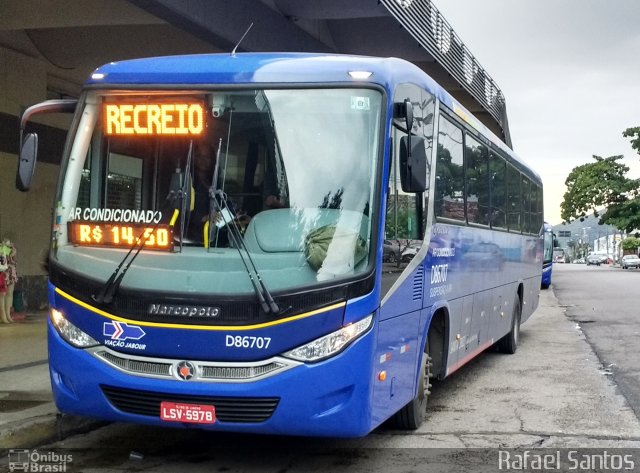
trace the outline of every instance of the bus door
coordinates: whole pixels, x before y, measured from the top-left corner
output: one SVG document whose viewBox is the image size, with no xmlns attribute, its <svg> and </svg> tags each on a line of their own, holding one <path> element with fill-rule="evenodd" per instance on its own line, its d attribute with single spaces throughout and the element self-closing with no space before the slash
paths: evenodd
<svg viewBox="0 0 640 473">
<path fill-rule="evenodd" d="M 435 98 L 414 84 L 400 84 L 394 94 L 395 110 L 392 129 L 392 149 L 391 162 L 388 168 L 388 179 L 381 275 L 381 302 L 377 352 L 375 356 L 376 372 L 386 372 L 386 382 L 376 383 L 374 390 L 374 400 L 376 416 L 381 409 L 381 415 L 391 415 L 414 397 L 415 382 L 419 359 L 424 349 L 422 336 L 424 320 L 420 317 L 423 306 L 423 296 L 426 285 L 425 264 L 418 255 L 422 247 L 425 229 L 428 191 L 421 193 L 405 192 L 402 187 L 400 159 L 401 139 L 407 136 L 405 115 L 396 113 L 404 108 L 407 100 L 411 103 L 413 111 L 412 139 L 423 139 L 427 158 L 431 156 L 432 133 Z"/>
</svg>

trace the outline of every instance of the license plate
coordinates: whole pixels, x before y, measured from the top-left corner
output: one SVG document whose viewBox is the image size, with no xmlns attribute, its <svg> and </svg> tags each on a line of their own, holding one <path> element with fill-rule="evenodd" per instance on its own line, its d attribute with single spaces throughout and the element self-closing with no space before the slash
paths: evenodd
<svg viewBox="0 0 640 473">
<path fill-rule="evenodd" d="M 160 407 L 160 416 L 162 420 L 170 422 L 176 422 L 202 424 L 213 424 L 216 422 L 215 407 L 211 405 L 205 405 L 181 403 L 177 403 L 162 401 Z"/>
</svg>

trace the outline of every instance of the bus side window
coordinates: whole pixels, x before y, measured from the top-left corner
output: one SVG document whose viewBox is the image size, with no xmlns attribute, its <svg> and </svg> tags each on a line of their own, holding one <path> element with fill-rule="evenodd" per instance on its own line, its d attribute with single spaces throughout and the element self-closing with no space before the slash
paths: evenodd
<svg viewBox="0 0 640 473">
<path fill-rule="evenodd" d="M 507 228 L 505 203 L 506 205 L 506 162 L 501 156 L 494 152 L 491 152 L 490 157 L 489 170 L 491 186 L 491 212 L 490 223 L 493 228 Z"/>
<path fill-rule="evenodd" d="M 515 168 L 508 164 L 507 169 L 507 188 L 508 196 L 507 200 L 509 204 L 507 219 L 508 228 L 510 232 L 521 233 L 522 229 L 521 222 L 521 184 L 520 173 Z"/>
<path fill-rule="evenodd" d="M 488 151 L 487 147 L 476 140 L 467 133 L 465 137 L 465 166 L 466 188 L 466 209 L 468 222 L 484 225 L 489 225 L 490 203 L 490 184 L 488 168 Z"/>
<path fill-rule="evenodd" d="M 437 162 L 436 167 L 435 212 L 437 216 L 462 221 L 466 220 L 465 213 L 464 182 L 463 139 L 462 130 L 441 115 L 439 122 Z"/>
<path fill-rule="evenodd" d="M 531 182 L 530 185 L 530 208 L 529 227 L 528 232 L 532 234 L 537 234 L 539 229 L 538 222 L 538 188 L 535 183 Z"/>
<path fill-rule="evenodd" d="M 531 200 L 530 195 L 530 182 L 528 178 L 523 175 L 521 176 L 522 184 L 521 188 L 522 190 L 522 220 L 521 229 L 523 233 L 530 233 L 530 218 L 531 214 L 530 209 Z"/>
</svg>

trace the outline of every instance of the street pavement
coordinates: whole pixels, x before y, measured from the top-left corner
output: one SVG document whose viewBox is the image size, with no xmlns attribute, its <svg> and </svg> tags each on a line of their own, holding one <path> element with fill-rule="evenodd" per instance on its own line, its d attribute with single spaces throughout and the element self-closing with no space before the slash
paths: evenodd
<svg viewBox="0 0 640 473">
<path fill-rule="evenodd" d="M 47 312 L 39 312 L 16 315 L 14 324 L 0 324 L 0 456 L 5 449 L 35 446 L 43 442 L 51 441 L 95 423 L 74 417 L 59 417 L 53 401 L 49 378 L 47 355 L 46 328 Z"/>
<path fill-rule="evenodd" d="M 577 448 L 640 447 L 640 422 L 588 343 L 579 325 L 567 318 L 552 290 L 542 291 L 539 310 L 522 326 L 520 347 L 514 356 L 487 351 L 447 379 L 434 384 L 427 422 L 415 432 L 398 432 L 382 427 L 363 439 L 336 441 L 335 446 L 360 448 L 539 448 Z M 30 314 L 22 323 L 0 327 L 0 433 L 0 468 L 3 463 L 3 449 L 35 447 L 48 443 L 49 448 L 94 449 L 99 446 L 111 445 L 144 452 L 165 467 L 162 455 L 177 457 L 176 470 L 193 464 L 193 459 L 186 458 L 182 464 L 176 445 L 233 447 L 247 442 L 256 447 L 271 445 L 265 437 L 220 435 L 192 430 L 161 429 L 117 423 L 104 426 L 79 418 L 57 417 L 51 396 L 46 361 L 46 314 Z M 125 455 L 117 468 L 135 467 Z M 289 439 L 287 445 L 304 446 L 309 441 Z M 81 464 L 82 453 L 73 458 Z M 93 463 L 94 459 L 86 458 L 86 465 Z M 313 443 L 328 446 L 332 443 Z"/>
</svg>

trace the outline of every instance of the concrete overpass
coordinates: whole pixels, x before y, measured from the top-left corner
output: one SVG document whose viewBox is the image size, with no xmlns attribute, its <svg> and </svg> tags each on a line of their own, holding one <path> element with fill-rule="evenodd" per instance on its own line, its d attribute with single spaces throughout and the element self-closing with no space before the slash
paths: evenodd
<svg viewBox="0 0 640 473">
<path fill-rule="evenodd" d="M 19 251 L 19 271 L 22 277 L 21 287 L 31 308 L 44 302 L 46 278 L 40 264 L 47 252 L 51 209 L 66 124 L 61 118 L 48 118 L 39 125 L 42 147 L 33 190 L 27 194 L 18 193 L 13 186 L 16 165 L 18 116 L 27 106 L 46 99 L 77 96 L 85 79 L 94 68 L 109 61 L 148 56 L 230 51 L 252 21 L 255 25 L 239 47 L 239 51 L 281 51 L 322 52 L 401 57 L 418 65 L 443 86 L 497 135 L 511 146 L 504 96 L 496 84 L 429 0 L 277 0 L 52 0 L 3 0 L 0 21 L 0 170 L 0 237 L 15 240 Z"/>
</svg>

